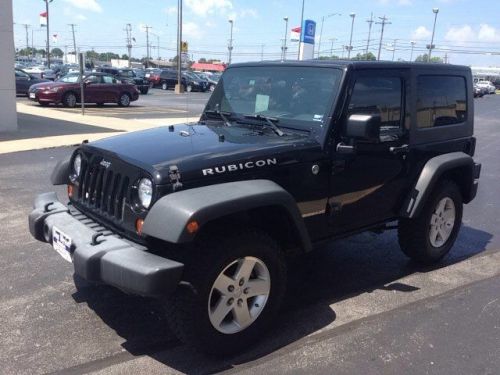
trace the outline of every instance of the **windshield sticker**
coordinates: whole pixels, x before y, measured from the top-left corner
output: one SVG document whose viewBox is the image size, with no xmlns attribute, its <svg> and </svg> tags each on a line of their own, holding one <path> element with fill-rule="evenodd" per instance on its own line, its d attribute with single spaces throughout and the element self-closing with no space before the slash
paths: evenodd
<svg viewBox="0 0 500 375">
<path fill-rule="evenodd" d="M 315 114 L 313 118 L 313 121 L 323 121 L 323 115 Z"/>
<path fill-rule="evenodd" d="M 255 108 L 255 113 L 263 112 L 268 110 L 269 106 L 269 98 L 271 98 L 267 95 L 258 94 L 256 95 Z"/>
</svg>

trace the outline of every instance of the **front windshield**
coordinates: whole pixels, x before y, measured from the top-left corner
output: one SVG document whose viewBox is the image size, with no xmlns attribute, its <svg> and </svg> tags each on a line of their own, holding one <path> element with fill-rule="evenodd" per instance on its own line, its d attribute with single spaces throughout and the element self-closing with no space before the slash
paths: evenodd
<svg viewBox="0 0 500 375">
<path fill-rule="evenodd" d="M 321 127 L 325 124 L 334 99 L 337 94 L 342 74 L 342 70 L 334 68 L 312 67 L 275 66 L 256 66 L 252 67 L 237 67 L 228 69 L 221 78 L 207 105 L 206 110 L 218 110 L 232 113 L 235 117 L 241 117 L 245 115 L 257 115 L 273 117 L 279 119 L 279 125 L 310 129 L 314 127 Z"/>
<path fill-rule="evenodd" d="M 68 74 L 58 79 L 57 82 L 74 83 L 80 82 L 79 81 L 79 74 Z"/>
</svg>

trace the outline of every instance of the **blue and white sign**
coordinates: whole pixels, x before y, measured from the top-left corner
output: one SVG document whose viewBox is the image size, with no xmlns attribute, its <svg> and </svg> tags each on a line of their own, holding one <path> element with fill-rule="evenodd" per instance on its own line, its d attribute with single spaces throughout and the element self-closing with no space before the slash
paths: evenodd
<svg viewBox="0 0 500 375">
<path fill-rule="evenodd" d="M 315 38 L 316 22 L 311 20 L 304 20 L 303 23 L 302 28 L 303 32 L 301 33 L 302 35 L 301 42 L 310 44 L 314 44 L 315 40 Z"/>
</svg>

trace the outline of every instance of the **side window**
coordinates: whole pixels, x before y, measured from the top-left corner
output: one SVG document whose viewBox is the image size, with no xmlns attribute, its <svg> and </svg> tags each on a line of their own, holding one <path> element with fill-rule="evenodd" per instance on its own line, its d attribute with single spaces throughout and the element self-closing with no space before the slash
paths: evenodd
<svg viewBox="0 0 500 375">
<path fill-rule="evenodd" d="M 101 82 L 101 80 L 99 76 L 93 75 L 91 75 L 87 77 L 86 76 L 85 81 L 90 82 L 96 84 Z"/>
<path fill-rule="evenodd" d="M 116 79 L 115 79 L 111 76 L 103 76 L 103 82 L 106 84 L 112 84 L 116 83 Z"/>
<path fill-rule="evenodd" d="M 456 124 L 464 122 L 467 117 L 467 105 L 466 82 L 464 77 L 456 76 L 423 75 L 418 77 L 417 82 L 417 128 L 426 128 L 443 126 Z"/>
<path fill-rule="evenodd" d="M 400 129 L 402 113 L 402 81 L 400 77 L 358 77 L 355 82 L 351 98 L 348 109 L 348 115 L 355 114 L 361 114 L 380 115 L 382 124 L 381 127 L 381 135 L 384 131 L 388 131 Z"/>
</svg>

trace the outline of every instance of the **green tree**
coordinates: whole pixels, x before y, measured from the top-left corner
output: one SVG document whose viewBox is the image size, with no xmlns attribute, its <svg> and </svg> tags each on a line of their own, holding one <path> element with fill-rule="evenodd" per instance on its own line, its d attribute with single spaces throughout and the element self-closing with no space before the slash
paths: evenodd
<svg viewBox="0 0 500 375">
<path fill-rule="evenodd" d="M 64 54 L 62 50 L 61 49 L 56 47 L 51 50 L 51 56 L 57 57 L 59 58 L 63 57 Z"/>
<path fill-rule="evenodd" d="M 374 61 L 376 60 L 376 56 L 371 52 L 369 52 L 367 53 L 360 54 L 359 52 L 354 58 L 353 56 L 352 60 L 367 61 Z"/>
<path fill-rule="evenodd" d="M 122 54 L 121 59 L 126 60 L 130 59 L 129 58 L 127 54 Z"/>
<path fill-rule="evenodd" d="M 341 59 L 338 57 L 340 56 L 334 55 L 330 56 L 321 56 L 320 55 L 319 60 L 337 60 Z"/>
<path fill-rule="evenodd" d="M 424 55 L 420 55 L 414 60 L 417 62 L 428 62 L 428 54 L 422 54 Z M 433 63 L 444 63 L 443 59 L 439 57 L 431 57 L 430 62 Z"/>
<path fill-rule="evenodd" d="M 99 59 L 99 54 L 93 50 L 89 51 L 86 51 L 86 58 L 91 60 L 95 60 Z"/>
<path fill-rule="evenodd" d="M 202 57 L 202 59 L 201 57 L 198 61 L 198 63 L 207 63 L 207 59 Z"/>
</svg>

